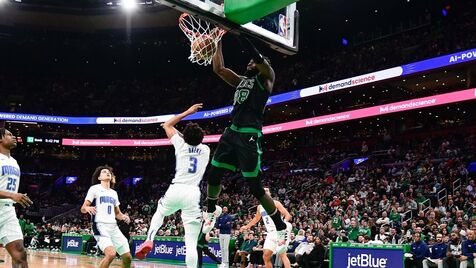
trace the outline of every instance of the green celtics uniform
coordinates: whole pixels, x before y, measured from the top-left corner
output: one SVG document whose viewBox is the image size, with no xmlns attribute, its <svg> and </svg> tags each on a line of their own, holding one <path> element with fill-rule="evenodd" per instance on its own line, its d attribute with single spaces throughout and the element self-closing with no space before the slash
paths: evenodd
<svg viewBox="0 0 476 268">
<path fill-rule="evenodd" d="M 265 107 L 270 94 L 264 87 L 263 78 L 258 75 L 251 78 L 244 78 L 237 87 L 234 97 L 234 103 L 232 115 L 232 126 L 226 129 L 223 134 L 214 155 L 212 162 L 213 166 L 234 171 L 240 166 L 243 177 L 257 177 L 261 167 L 261 142 L 262 134 L 261 130 L 263 125 L 264 113 Z"/>
</svg>

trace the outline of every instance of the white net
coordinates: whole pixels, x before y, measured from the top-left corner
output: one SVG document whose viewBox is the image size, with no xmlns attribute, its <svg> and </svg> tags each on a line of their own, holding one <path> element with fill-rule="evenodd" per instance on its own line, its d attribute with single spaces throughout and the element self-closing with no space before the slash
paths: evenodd
<svg viewBox="0 0 476 268">
<path fill-rule="evenodd" d="M 192 63 L 196 63 L 203 66 L 209 65 L 212 61 L 212 59 L 216 52 L 218 43 L 226 32 L 226 31 L 213 26 L 207 21 L 193 16 L 184 12 L 179 19 L 179 26 L 190 41 L 191 47 L 189 59 Z"/>
</svg>

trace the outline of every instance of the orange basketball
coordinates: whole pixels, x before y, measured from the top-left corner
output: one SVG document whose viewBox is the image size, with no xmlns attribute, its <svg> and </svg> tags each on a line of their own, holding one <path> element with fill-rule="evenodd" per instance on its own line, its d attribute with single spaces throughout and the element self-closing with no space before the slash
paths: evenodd
<svg viewBox="0 0 476 268">
<path fill-rule="evenodd" d="M 213 55 L 213 51 L 217 50 L 216 49 L 216 45 L 213 38 L 209 35 L 201 35 L 194 40 L 191 47 L 194 54 L 197 58 L 204 60 L 211 58 Z"/>
</svg>

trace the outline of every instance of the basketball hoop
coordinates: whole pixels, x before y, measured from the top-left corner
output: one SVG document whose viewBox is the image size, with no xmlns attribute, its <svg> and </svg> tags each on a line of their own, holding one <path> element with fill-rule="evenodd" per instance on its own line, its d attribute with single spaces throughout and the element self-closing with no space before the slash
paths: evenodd
<svg viewBox="0 0 476 268">
<path fill-rule="evenodd" d="M 189 59 L 192 63 L 196 63 L 205 66 L 210 64 L 217 50 L 217 45 L 226 31 L 213 26 L 207 21 L 183 12 L 179 19 L 179 26 L 189 40 L 191 47 Z"/>
</svg>

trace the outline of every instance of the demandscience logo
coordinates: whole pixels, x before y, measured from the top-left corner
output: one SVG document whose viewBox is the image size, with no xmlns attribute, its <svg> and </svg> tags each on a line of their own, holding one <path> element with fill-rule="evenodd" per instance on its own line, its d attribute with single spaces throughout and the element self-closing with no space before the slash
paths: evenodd
<svg viewBox="0 0 476 268">
<path fill-rule="evenodd" d="M 345 88 L 355 86 L 361 84 L 373 82 L 377 79 L 375 74 L 371 74 L 371 75 L 355 78 L 357 79 L 349 79 L 346 81 L 341 81 L 333 83 L 324 84 L 319 86 L 319 92 L 324 92 Z"/>
<path fill-rule="evenodd" d="M 380 258 L 372 257 L 372 254 L 359 254 L 355 256 L 352 256 L 351 253 L 348 253 L 347 261 L 347 265 L 346 268 L 387 268 L 387 263 L 388 259 L 386 258 Z"/>
</svg>

